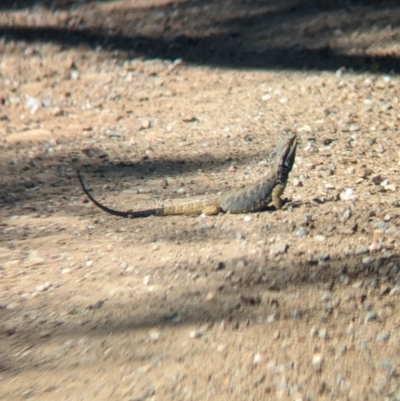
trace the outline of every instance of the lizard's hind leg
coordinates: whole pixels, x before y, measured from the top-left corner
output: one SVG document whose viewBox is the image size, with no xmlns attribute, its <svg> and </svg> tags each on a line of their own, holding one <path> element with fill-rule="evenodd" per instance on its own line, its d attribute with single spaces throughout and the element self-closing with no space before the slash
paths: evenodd
<svg viewBox="0 0 400 401">
<path fill-rule="evenodd" d="M 222 209 L 220 206 L 216 205 L 207 205 L 209 206 L 205 206 L 202 210 L 202 213 L 207 216 L 209 216 L 216 215 L 222 211 Z"/>
</svg>

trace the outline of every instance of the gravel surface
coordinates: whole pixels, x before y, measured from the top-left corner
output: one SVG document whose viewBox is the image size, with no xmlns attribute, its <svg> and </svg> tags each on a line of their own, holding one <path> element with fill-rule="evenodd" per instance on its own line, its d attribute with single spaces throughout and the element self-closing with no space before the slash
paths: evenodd
<svg viewBox="0 0 400 401">
<path fill-rule="evenodd" d="M 22 1 L 1 1 L 0 12 L 0 400 L 292 400 L 400 400 L 400 263 L 399 256 L 400 224 L 399 174 L 400 166 L 399 105 L 400 9 L 395 1 L 345 1 L 162 1 L 43 1 L 38 4 Z M 89 203 L 79 186 L 75 170 L 82 168 L 86 184 L 100 202 L 120 210 L 148 208 L 202 198 L 246 185 L 262 176 L 269 167 L 269 154 L 287 131 L 298 133 L 297 159 L 284 195 L 293 202 L 286 210 L 240 215 L 154 217 L 132 220 L 107 215 Z"/>
</svg>

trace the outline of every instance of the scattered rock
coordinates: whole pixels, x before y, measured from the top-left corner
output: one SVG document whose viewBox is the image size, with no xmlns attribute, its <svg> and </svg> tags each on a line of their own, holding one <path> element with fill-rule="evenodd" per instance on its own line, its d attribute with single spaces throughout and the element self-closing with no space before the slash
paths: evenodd
<svg viewBox="0 0 400 401">
<path fill-rule="evenodd" d="M 40 332 L 39 337 L 42 338 L 47 338 L 51 336 L 52 332 L 49 330 L 44 330 Z"/>
<path fill-rule="evenodd" d="M 321 340 L 322 339 L 326 340 L 328 336 L 327 331 L 327 329 L 325 328 L 323 328 L 319 330 L 318 336 Z"/>
<path fill-rule="evenodd" d="M 389 294 L 392 296 L 394 296 L 400 294 L 400 286 L 398 285 L 395 286 L 391 289 Z"/>
<path fill-rule="evenodd" d="M 388 341 L 390 337 L 390 333 L 388 332 L 381 332 L 383 333 L 379 333 L 376 338 L 377 341 L 384 342 Z"/>
<path fill-rule="evenodd" d="M 346 221 L 352 217 L 352 213 L 351 209 L 345 209 L 347 210 L 343 213 L 342 217 L 342 221 Z"/>
<path fill-rule="evenodd" d="M 374 175 L 373 174 L 371 178 L 372 182 L 376 185 L 379 185 L 383 182 L 384 178 L 379 174 L 375 174 Z"/>
<path fill-rule="evenodd" d="M 369 250 L 367 246 L 358 246 L 355 251 L 355 255 L 361 255 L 366 254 L 370 251 Z"/>
<path fill-rule="evenodd" d="M 156 330 L 153 330 L 149 331 L 149 336 L 150 340 L 154 342 L 158 341 L 158 340 L 160 337 L 160 332 Z"/>
<path fill-rule="evenodd" d="M 300 309 L 296 309 L 294 310 L 290 313 L 290 317 L 295 319 L 297 318 L 301 318 L 305 313 L 306 312 Z"/>
<path fill-rule="evenodd" d="M 340 199 L 343 201 L 349 201 L 353 202 L 357 200 L 357 195 L 356 197 L 355 192 L 353 188 L 349 188 L 344 191 L 345 192 L 340 193 Z"/>
<path fill-rule="evenodd" d="M 326 242 L 327 239 L 326 236 L 319 234 L 314 237 L 315 241 L 320 242 Z"/>
<path fill-rule="evenodd" d="M 97 147 L 88 147 L 90 148 L 85 148 L 81 150 L 83 154 L 90 158 L 98 158 L 103 159 L 101 158 L 105 158 L 109 155 L 106 152 L 101 149 Z"/>
<path fill-rule="evenodd" d="M 214 266 L 214 270 L 221 270 L 225 269 L 225 263 L 221 261 L 217 262 Z"/>
<path fill-rule="evenodd" d="M 143 119 L 141 122 L 139 129 L 140 130 L 145 130 L 150 128 L 151 126 L 151 121 L 148 119 Z"/>
<path fill-rule="evenodd" d="M 322 370 L 323 362 L 324 364 L 324 359 L 322 355 L 323 354 L 314 354 L 312 360 L 312 364 L 315 369 L 319 371 Z"/>
<path fill-rule="evenodd" d="M 269 254 L 273 257 L 284 254 L 287 250 L 288 248 L 288 244 L 284 243 L 278 243 L 271 246 Z"/>
<path fill-rule="evenodd" d="M 210 302 L 214 300 L 215 298 L 215 293 L 210 291 L 211 292 L 208 292 L 205 298 L 206 303 L 207 302 Z"/>
<path fill-rule="evenodd" d="M 371 256 L 367 256 L 363 258 L 362 259 L 362 263 L 365 265 L 372 264 L 374 262 L 375 258 Z"/>
<path fill-rule="evenodd" d="M 212 323 L 205 323 L 197 330 L 193 330 L 189 332 L 189 337 L 193 339 L 196 338 L 202 337 L 206 332 L 210 330 L 213 325 Z"/>
<path fill-rule="evenodd" d="M 303 237 L 307 235 L 307 229 L 306 231 L 305 227 L 301 226 L 295 233 L 295 236 L 298 237 Z"/>
<path fill-rule="evenodd" d="M 194 116 L 187 116 L 182 119 L 183 122 L 187 123 L 191 123 L 199 121 L 199 119 Z"/>
<path fill-rule="evenodd" d="M 253 365 L 255 365 L 255 366 L 259 365 L 262 359 L 262 358 L 260 353 L 256 353 L 253 359 Z"/>
<path fill-rule="evenodd" d="M 365 319 L 364 318 L 365 323 L 369 322 L 374 321 L 376 320 L 378 316 L 376 312 L 372 311 L 371 311 L 367 313 Z"/>
<path fill-rule="evenodd" d="M 252 306 L 257 305 L 261 303 L 261 297 L 257 296 L 254 296 L 242 294 L 240 296 L 241 303 L 242 301 L 245 305 L 249 305 Z"/>
</svg>

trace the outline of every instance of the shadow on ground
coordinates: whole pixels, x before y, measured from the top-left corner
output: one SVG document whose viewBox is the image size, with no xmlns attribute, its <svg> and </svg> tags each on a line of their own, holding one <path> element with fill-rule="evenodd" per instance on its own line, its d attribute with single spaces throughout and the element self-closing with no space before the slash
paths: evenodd
<svg viewBox="0 0 400 401">
<path fill-rule="evenodd" d="M 301 261 L 296 264 L 284 265 L 258 257 L 245 260 L 245 269 L 239 267 L 233 259 L 227 269 L 233 269 L 233 273 L 225 281 L 225 285 L 219 287 L 215 301 L 211 303 L 204 301 L 204 289 L 193 286 L 181 289 L 179 293 L 170 292 L 167 298 L 164 291 L 154 293 L 147 300 L 145 305 L 133 297 L 131 302 L 122 302 L 116 298 L 101 300 L 92 305 L 73 304 L 68 303 L 70 317 L 67 324 L 55 325 L 50 321 L 45 321 L 40 326 L 27 324 L 17 330 L 18 338 L 24 338 L 31 346 L 49 343 L 49 339 L 42 335 L 48 324 L 52 329 L 51 340 L 59 337 L 68 339 L 98 337 L 110 338 L 110 336 L 145 329 L 200 325 L 209 322 L 218 324 L 223 321 L 234 330 L 239 330 L 250 324 L 265 324 L 267 317 L 274 314 L 276 321 L 311 322 L 322 318 L 325 323 L 334 317 L 332 303 L 328 300 L 310 305 L 304 302 L 301 296 L 293 297 L 289 295 L 309 292 L 320 294 L 325 291 L 335 298 L 336 291 L 341 291 L 356 280 L 365 283 L 364 290 L 361 286 L 357 298 L 335 306 L 335 310 L 339 308 L 342 314 L 350 312 L 354 316 L 354 305 L 365 312 L 363 302 L 373 293 L 388 305 L 392 302 L 387 298 L 392 288 L 396 286 L 400 263 L 398 255 L 394 254 L 389 257 L 378 257 L 369 264 L 361 263 L 360 257 L 347 257 L 336 255 L 322 268 L 311 262 Z M 23 370 L 38 362 L 34 360 L 28 363 L 17 360 L 2 349 L 0 371 L 13 371 L 21 368 L 20 363 L 24 363 Z M 187 271 L 202 271 L 217 279 L 226 275 L 226 269 L 210 271 L 208 264 L 192 266 L 181 266 L 182 274 Z M 22 315 L 29 316 L 29 307 L 14 311 L 0 310 L 0 315 L 4 320 L 11 314 L 15 318 L 20 316 L 17 320 L 24 321 Z M 50 297 L 46 305 L 52 305 L 54 299 L 45 292 L 41 297 Z M 9 332 L 10 340 L 14 333 Z M 59 312 L 66 308 L 61 306 Z M 159 268 L 155 265 L 154 272 Z"/>
<path fill-rule="evenodd" d="M 0 189 L 0 209 L 6 207 L 14 209 L 17 205 L 26 202 L 34 202 L 38 205 L 62 194 L 68 195 L 65 200 L 70 201 L 72 188 L 80 186 L 76 173 L 78 169 L 82 169 L 85 183 L 89 188 L 96 189 L 107 183 L 110 187 L 107 192 L 121 191 L 121 180 L 128 178 L 133 188 L 149 179 L 164 179 L 168 177 L 181 178 L 187 175 L 196 173 L 201 169 L 205 174 L 222 170 L 226 171 L 231 162 L 224 157 L 219 157 L 206 153 L 197 157 L 179 158 L 139 158 L 129 161 L 111 161 L 107 159 L 88 159 L 74 151 L 74 154 L 52 156 L 48 154 L 43 154 L 32 160 L 21 161 L 13 167 L 13 174 L 5 178 Z M 241 164 L 248 164 L 258 160 L 268 160 L 268 153 L 261 149 L 260 152 L 235 155 Z M 4 156 L 3 161 L 9 165 L 9 160 Z M 52 172 L 51 177 L 43 172 Z M 52 188 L 48 192 L 47 188 Z"/>
<path fill-rule="evenodd" d="M 281 2 L 267 1 L 221 1 L 199 0 L 171 3 L 161 6 L 147 6 L 145 2 L 125 5 L 109 2 L 103 7 L 101 1 L 42 1 L 39 6 L 52 10 L 64 10 L 66 16 L 51 25 L 8 24 L 0 26 L 0 35 L 9 40 L 58 43 L 65 47 L 72 47 L 84 44 L 93 48 L 114 51 L 114 55 L 123 58 L 137 57 L 171 59 L 180 58 L 189 63 L 210 65 L 218 67 L 247 69 L 251 68 L 301 70 L 325 70 L 334 71 L 341 67 L 357 71 L 364 71 L 400 73 L 398 56 L 390 50 L 398 44 L 400 8 L 396 1 L 335 1 L 331 0 L 307 1 L 286 0 Z M 2 2 L 1 8 L 10 10 L 34 6 L 40 3 L 20 0 Z"/>
</svg>

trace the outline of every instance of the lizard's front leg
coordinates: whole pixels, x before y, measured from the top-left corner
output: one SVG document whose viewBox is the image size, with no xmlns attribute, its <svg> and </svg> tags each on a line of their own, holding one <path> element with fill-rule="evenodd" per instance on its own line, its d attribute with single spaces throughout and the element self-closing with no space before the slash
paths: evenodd
<svg viewBox="0 0 400 401">
<path fill-rule="evenodd" d="M 281 209 L 283 205 L 283 200 L 282 202 L 281 196 L 283 193 L 286 185 L 284 184 L 277 184 L 272 191 L 272 202 L 276 208 L 277 210 Z"/>
</svg>

